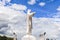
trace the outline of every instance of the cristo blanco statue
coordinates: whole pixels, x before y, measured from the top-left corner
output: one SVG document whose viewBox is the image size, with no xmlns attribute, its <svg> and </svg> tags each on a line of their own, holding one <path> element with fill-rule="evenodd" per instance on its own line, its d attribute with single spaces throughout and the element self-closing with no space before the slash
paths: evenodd
<svg viewBox="0 0 60 40">
<path fill-rule="evenodd" d="M 27 34 L 21 38 L 23 39 L 21 40 L 36 40 L 36 38 L 31 34 L 32 30 L 32 16 L 33 16 L 35 12 L 31 12 L 31 10 L 28 10 L 27 13 L 27 32 L 26 30 Z"/>
<path fill-rule="evenodd" d="M 27 34 L 31 34 L 32 30 L 32 17 L 34 14 L 34 12 L 31 13 L 31 10 L 28 10 L 27 15 Z"/>
</svg>

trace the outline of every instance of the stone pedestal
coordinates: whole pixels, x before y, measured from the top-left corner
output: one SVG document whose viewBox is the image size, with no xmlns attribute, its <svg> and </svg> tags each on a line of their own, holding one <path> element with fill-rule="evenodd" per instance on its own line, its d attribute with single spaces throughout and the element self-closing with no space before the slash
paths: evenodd
<svg viewBox="0 0 60 40">
<path fill-rule="evenodd" d="M 32 35 L 26 35 L 21 39 L 24 40 L 36 40 L 36 38 Z"/>
</svg>

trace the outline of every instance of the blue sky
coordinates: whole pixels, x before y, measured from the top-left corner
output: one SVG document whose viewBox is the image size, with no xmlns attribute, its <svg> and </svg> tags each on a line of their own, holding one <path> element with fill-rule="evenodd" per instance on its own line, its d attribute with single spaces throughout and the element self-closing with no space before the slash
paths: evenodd
<svg viewBox="0 0 60 40">
<path fill-rule="evenodd" d="M 28 4 L 28 1 L 31 1 L 29 0 L 12 0 L 11 3 L 21 4 L 27 6 L 27 9 L 31 9 L 32 11 L 36 12 L 35 15 L 35 17 L 42 17 L 51 18 L 56 14 L 57 10 L 57 9 L 60 5 L 60 0 L 36 0 L 34 4 Z M 38 4 L 40 3 L 41 3 L 41 2 L 46 3 L 42 6 Z"/>
</svg>

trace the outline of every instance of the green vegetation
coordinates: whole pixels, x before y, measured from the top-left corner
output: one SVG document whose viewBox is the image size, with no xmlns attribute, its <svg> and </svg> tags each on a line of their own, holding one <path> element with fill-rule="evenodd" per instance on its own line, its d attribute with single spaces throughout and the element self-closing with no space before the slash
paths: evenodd
<svg viewBox="0 0 60 40">
<path fill-rule="evenodd" d="M 0 36 L 0 40 L 13 40 L 13 38 L 11 38 L 4 36 Z"/>
</svg>

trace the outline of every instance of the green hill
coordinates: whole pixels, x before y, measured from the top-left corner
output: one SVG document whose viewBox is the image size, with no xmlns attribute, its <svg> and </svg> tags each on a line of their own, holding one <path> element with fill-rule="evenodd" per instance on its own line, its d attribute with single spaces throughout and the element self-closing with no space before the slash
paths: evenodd
<svg viewBox="0 0 60 40">
<path fill-rule="evenodd" d="M 0 36 L 0 40 L 13 40 L 13 38 L 11 38 L 4 36 Z"/>
</svg>

